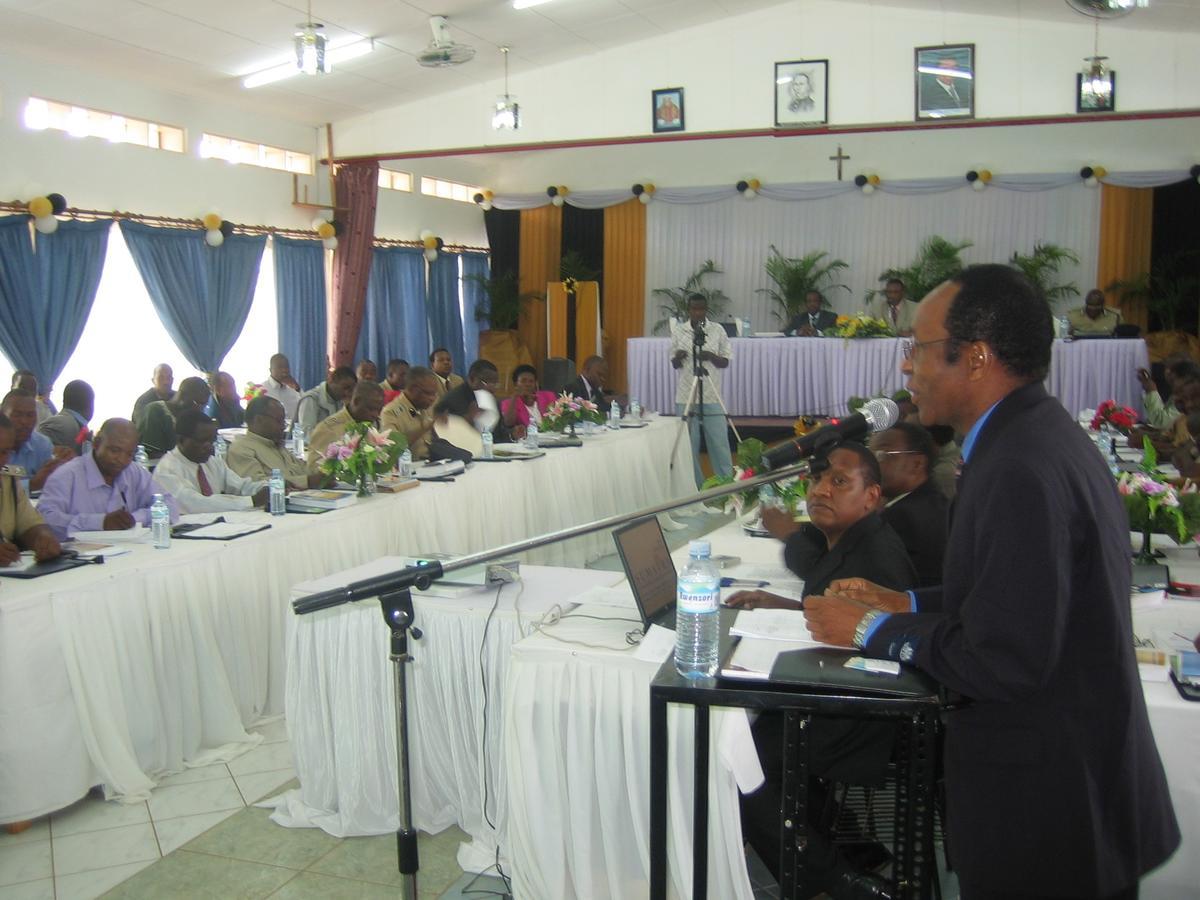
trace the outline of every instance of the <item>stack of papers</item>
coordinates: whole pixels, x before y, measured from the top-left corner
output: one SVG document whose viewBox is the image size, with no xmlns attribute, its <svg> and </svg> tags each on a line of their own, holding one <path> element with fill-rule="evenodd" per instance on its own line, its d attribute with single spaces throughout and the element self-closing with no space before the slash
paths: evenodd
<svg viewBox="0 0 1200 900">
<path fill-rule="evenodd" d="M 802 613 L 796 610 L 768 609 L 761 608 L 739 612 L 729 632 L 741 638 L 731 657 L 721 672 L 722 677 L 746 680 L 767 680 L 779 654 L 805 646 L 826 646 L 814 639 L 808 629 Z"/>
<path fill-rule="evenodd" d="M 80 531 L 70 536 L 75 540 L 91 543 L 104 543 L 108 544 L 125 543 L 144 543 L 151 540 L 151 530 L 144 527 L 139 523 L 128 529 L 120 530 Z"/>
<path fill-rule="evenodd" d="M 463 473 L 466 467 L 464 462 L 459 460 L 446 460 L 438 462 L 432 462 L 417 468 L 414 473 L 415 479 L 426 480 L 457 475 Z"/>
<path fill-rule="evenodd" d="M 293 492 L 287 495 L 287 504 L 303 507 L 322 509 L 336 509 L 353 504 L 358 500 L 355 492 L 349 491 L 312 489 Z"/>
</svg>

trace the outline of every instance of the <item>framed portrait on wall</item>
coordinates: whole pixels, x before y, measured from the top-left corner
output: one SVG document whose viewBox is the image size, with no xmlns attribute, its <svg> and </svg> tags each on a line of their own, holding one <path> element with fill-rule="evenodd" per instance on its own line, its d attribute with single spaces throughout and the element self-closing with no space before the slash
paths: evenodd
<svg viewBox="0 0 1200 900">
<path fill-rule="evenodd" d="M 1105 69 L 1099 77 L 1088 77 L 1076 72 L 1076 111 L 1081 113 L 1088 112 L 1107 112 L 1115 110 L 1116 72 Z"/>
<path fill-rule="evenodd" d="M 915 95 L 917 120 L 974 118 L 975 113 L 976 80 L 975 75 L 975 44 L 961 44 L 915 48 Z"/>
<path fill-rule="evenodd" d="M 826 124 L 828 120 L 828 60 L 801 60 L 775 63 L 775 127 L 781 127 L 810 124 Z"/>
<path fill-rule="evenodd" d="M 681 86 L 673 88 L 661 89 L 652 91 L 652 121 L 654 133 L 671 132 L 681 132 L 685 130 L 684 104 L 684 90 Z"/>
</svg>

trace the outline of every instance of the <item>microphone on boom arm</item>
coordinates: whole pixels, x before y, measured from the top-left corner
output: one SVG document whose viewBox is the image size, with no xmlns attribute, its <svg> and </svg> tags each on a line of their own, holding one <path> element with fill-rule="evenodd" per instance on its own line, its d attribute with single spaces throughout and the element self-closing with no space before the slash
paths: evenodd
<svg viewBox="0 0 1200 900">
<path fill-rule="evenodd" d="M 763 455 L 763 463 L 770 470 L 793 464 L 818 452 L 839 441 L 846 439 L 858 440 L 872 432 L 887 430 L 899 420 L 899 409 L 895 402 L 886 398 L 876 398 L 868 401 L 856 413 L 772 448 Z"/>
</svg>

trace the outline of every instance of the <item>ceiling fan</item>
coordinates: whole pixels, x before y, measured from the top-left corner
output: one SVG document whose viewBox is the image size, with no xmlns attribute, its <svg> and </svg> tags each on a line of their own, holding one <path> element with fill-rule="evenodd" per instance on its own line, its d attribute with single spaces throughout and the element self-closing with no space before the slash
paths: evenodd
<svg viewBox="0 0 1200 900">
<path fill-rule="evenodd" d="M 1127 15 L 1136 9 L 1148 7 L 1150 0 L 1066 0 L 1067 5 L 1084 15 L 1099 19 L 1108 19 L 1121 17 Z"/>
<path fill-rule="evenodd" d="M 471 46 L 453 41 L 450 34 L 446 16 L 437 15 L 431 17 L 429 21 L 433 36 L 432 42 L 415 57 L 420 66 L 435 68 L 457 66 L 469 61 L 474 57 L 476 50 Z"/>
</svg>

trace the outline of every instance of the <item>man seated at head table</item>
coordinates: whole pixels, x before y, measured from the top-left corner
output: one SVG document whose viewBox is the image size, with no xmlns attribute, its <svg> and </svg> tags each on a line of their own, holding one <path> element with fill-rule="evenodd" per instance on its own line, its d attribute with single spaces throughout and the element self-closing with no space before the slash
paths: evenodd
<svg viewBox="0 0 1200 900">
<path fill-rule="evenodd" d="M 172 367 L 165 363 L 161 363 L 154 368 L 152 375 L 152 387 L 138 397 L 135 401 L 130 420 L 135 423 L 139 421 L 146 406 L 153 402 L 170 400 L 174 398 L 173 381 L 174 377 Z"/>
<path fill-rule="evenodd" d="M 63 392 L 63 410 L 40 424 L 37 430 L 49 438 L 54 446 L 67 448 L 77 457 L 90 449 L 91 438 L 90 421 L 94 413 L 94 392 L 90 385 L 81 380 L 74 380 L 67 384 Z"/>
<path fill-rule="evenodd" d="M 231 511 L 265 507 L 269 492 L 265 481 L 245 478 L 232 471 L 214 451 L 218 425 L 201 410 L 188 410 L 175 419 L 177 442 L 175 447 L 161 458 L 154 472 L 154 478 L 174 496 L 181 512 L 185 514 L 192 513 Z"/>
<path fill-rule="evenodd" d="M 1121 316 L 1118 310 L 1105 307 L 1105 299 L 1104 292 L 1094 288 L 1087 293 L 1083 307 L 1069 310 L 1067 314 L 1069 333 L 1073 336 L 1111 336 L 1121 322 Z"/>
<path fill-rule="evenodd" d="M 46 392 L 42 392 L 36 374 L 27 369 L 19 369 L 14 373 L 10 389 L 18 389 L 26 391 L 33 395 L 36 401 L 36 407 L 37 425 L 59 412 L 49 398 L 48 393 L 49 385 Z"/>
<path fill-rule="evenodd" d="M 157 459 L 175 446 L 175 418 L 187 410 L 202 410 L 210 398 L 209 387 L 203 378 L 194 375 L 183 380 L 177 393 L 171 400 L 153 402 L 144 407 L 141 420 L 135 424 L 138 430 L 141 442 L 151 459 Z"/>
<path fill-rule="evenodd" d="M 343 408 L 357 381 L 354 371 L 347 366 L 339 366 L 331 371 L 325 381 L 301 395 L 296 410 L 295 420 L 303 429 L 305 435 L 311 435 L 314 429 L 325 420 Z"/>
<path fill-rule="evenodd" d="M 161 494 L 170 510 L 172 523 L 178 522 L 179 512 L 175 500 L 143 466 L 132 463 L 138 443 L 138 433 L 129 420 L 107 419 L 96 436 L 92 452 L 64 464 L 47 479 L 38 509 L 59 539 L 65 539 L 81 531 L 126 530 L 136 525 L 149 526 L 154 493 Z"/>
<path fill-rule="evenodd" d="M 33 551 L 36 560 L 43 561 L 55 558 L 61 554 L 61 546 L 41 515 L 35 510 L 15 477 L 3 474 L 0 478 L 0 566 L 8 566 L 17 561 L 22 551 Z M 4 415 L 0 413 L 0 467 L 7 465 L 15 442 L 15 428 Z"/>
<path fill-rule="evenodd" d="M 382 430 L 402 432 L 408 441 L 408 446 L 414 460 L 427 459 L 430 433 L 434 425 L 433 405 L 440 395 L 438 390 L 439 380 L 435 372 L 423 367 L 413 367 L 408 370 L 405 389 L 392 401 L 385 406 L 380 417 Z"/>
<path fill-rule="evenodd" d="M 899 536 L 917 573 L 917 585 L 923 587 L 940 584 L 948 527 L 948 501 L 931 478 L 931 469 L 937 457 L 932 438 L 926 429 L 916 423 L 900 422 L 891 428 L 871 436 L 870 447 L 879 461 L 884 505 L 879 515 Z"/>
<path fill-rule="evenodd" d="M 15 443 L 8 463 L 24 469 L 26 475 L 20 476 L 21 486 L 26 493 L 41 490 L 47 477 L 57 468 L 76 456 L 71 449 L 54 446 L 49 438 L 35 430 L 37 416 L 35 396 L 27 391 L 16 389 L 9 392 L 0 403 L 0 410 L 8 419 L 14 429 Z"/>
<path fill-rule="evenodd" d="M 241 428 L 246 420 L 234 379 L 229 373 L 221 371 L 212 376 L 210 380 L 211 397 L 204 408 L 205 414 L 215 420 L 218 428 Z"/>
<path fill-rule="evenodd" d="M 822 465 L 817 460 L 808 494 L 808 509 L 812 524 L 798 525 L 790 514 L 775 508 L 763 508 L 763 523 L 773 535 L 784 541 L 787 567 L 804 579 L 803 597 L 823 593 L 834 579 L 865 577 L 869 571 L 901 590 L 916 585 L 916 573 L 900 539 L 876 512 L 882 496 L 880 467 L 875 455 L 860 443 L 844 442 L 831 449 Z M 809 805 L 809 841 L 805 854 L 800 897 L 826 891 L 834 897 L 885 897 L 882 880 L 871 873 L 858 871 L 833 843 L 819 820 L 830 780 L 870 785 L 881 785 L 895 738 L 891 722 L 844 719 L 814 716 L 808 729 Z M 752 728 L 766 782 L 756 791 L 741 798 L 743 834 L 770 870 L 779 877 L 783 714 L 763 713 Z M 761 590 L 737 592 L 727 602 L 735 608 L 801 608 L 802 603 Z"/>
<path fill-rule="evenodd" d="M 349 426 L 355 423 L 365 423 L 378 427 L 378 421 L 383 407 L 383 390 L 375 381 L 358 381 L 348 403 L 343 409 L 325 419 L 312 431 L 307 448 L 307 468 L 310 473 L 318 473 L 320 465 L 330 444 L 340 440 L 345 434 Z"/>
<path fill-rule="evenodd" d="M 283 404 L 264 393 L 250 401 L 246 408 L 246 434 L 237 436 L 230 445 L 226 457 L 227 466 L 242 477 L 264 482 L 270 477 L 272 470 L 278 468 L 289 486 L 301 489 L 319 486 L 323 479 L 320 475 L 309 475 L 304 462 L 293 455 L 285 445 L 285 418 Z"/>
<path fill-rule="evenodd" d="M 826 300 L 820 291 L 810 290 L 805 294 L 804 303 L 804 309 L 795 316 L 784 329 L 787 333 L 805 337 L 821 336 L 836 325 L 837 316 L 831 309 L 827 308 Z"/>
<path fill-rule="evenodd" d="M 267 395 L 279 401 L 284 409 L 286 420 L 294 420 L 301 393 L 299 385 L 292 376 L 290 370 L 290 363 L 286 354 L 276 353 L 269 360 L 269 376 L 263 383 L 263 387 Z"/>
<path fill-rule="evenodd" d="M 385 405 L 393 401 L 404 388 L 410 365 L 408 361 L 401 358 L 395 358 L 388 361 L 385 380 L 379 384 L 384 390 Z"/>
</svg>

